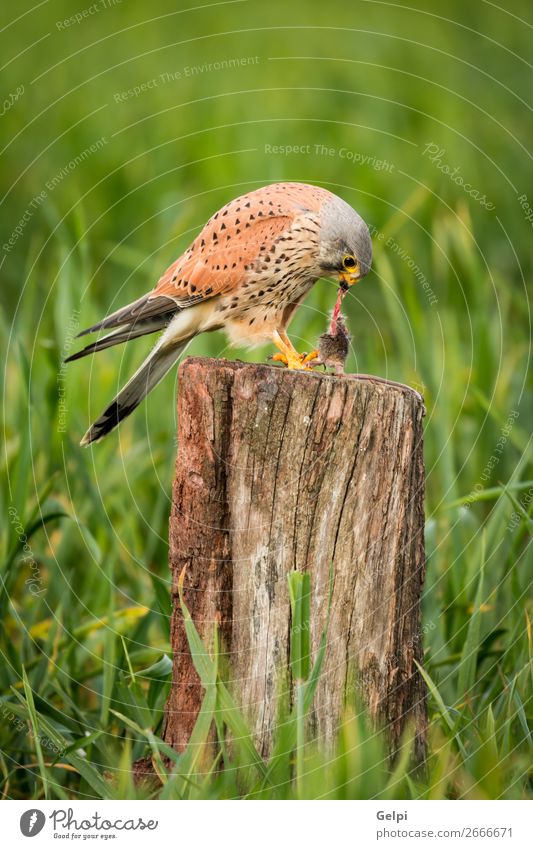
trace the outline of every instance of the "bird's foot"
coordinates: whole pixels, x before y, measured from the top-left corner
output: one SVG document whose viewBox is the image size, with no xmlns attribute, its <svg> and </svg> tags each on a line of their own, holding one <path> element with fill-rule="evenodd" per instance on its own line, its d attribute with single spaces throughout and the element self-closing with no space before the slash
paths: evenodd
<svg viewBox="0 0 533 849">
<path fill-rule="evenodd" d="M 304 357 L 303 362 L 305 365 L 312 363 L 313 367 L 316 363 L 312 362 L 314 360 L 318 360 L 319 354 L 318 350 L 314 350 L 309 353 L 304 355 L 301 355 Z"/>
<path fill-rule="evenodd" d="M 310 363 L 319 356 L 316 350 L 309 353 L 301 353 L 289 351 L 286 353 L 276 353 L 270 358 L 274 361 L 280 362 L 286 365 L 290 369 L 305 370 L 311 368 Z"/>
</svg>

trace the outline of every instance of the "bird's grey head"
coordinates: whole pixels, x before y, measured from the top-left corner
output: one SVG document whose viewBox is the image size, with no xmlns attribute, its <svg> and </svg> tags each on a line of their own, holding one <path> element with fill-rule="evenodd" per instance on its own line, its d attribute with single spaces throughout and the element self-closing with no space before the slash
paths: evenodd
<svg viewBox="0 0 533 849">
<path fill-rule="evenodd" d="M 368 227 L 355 210 L 339 197 L 332 195 L 331 200 L 327 200 L 323 205 L 320 212 L 320 235 L 319 264 L 324 275 L 330 277 L 339 276 L 348 286 L 356 282 L 370 270 L 372 259 L 372 244 Z"/>
</svg>

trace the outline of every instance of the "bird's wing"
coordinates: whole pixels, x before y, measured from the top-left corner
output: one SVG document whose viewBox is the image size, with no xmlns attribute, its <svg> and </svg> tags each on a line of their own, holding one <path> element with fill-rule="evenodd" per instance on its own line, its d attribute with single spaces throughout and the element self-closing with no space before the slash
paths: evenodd
<svg viewBox="0 0 533 849">
<path fill-rule="evenodd" d="M 295 216 L 273 215 L 267 218 L 254 217 L 250 220 L 234 215 L 217 221 L 211 219 L 192 245 L 177 261 L 170 266 L 158 282 L 150 297 L 155 299 L 165 297 L 174 299 L 179 308 L 185 308 L 207 298 L 231 292 L 239 288 L 261 253 L 272 246 L 280 236 L 290 228 Z"/>
<path fill-rule="evenodd" d="M 294 215 L 273 214 L 263 218 L 246 208 L 247 215 L 235 213 L 224 215 L 225 208 L 211 218 L 191 246 L 162 275 L 153 291 L 111 314 L 77 335 L 82 336 L 99 330 L 117 327 L 134 328 L 147 319 L 162 319 L 163 325 L 177 312 L 210 298 L 236 290 L 246 278 L 246 273 L 253 265 L 265 246 L 270 247 L 282 233 L 288 229 L 294 219 Z"/>
<path fill-rule="evenodd" d="M 311 209 L 319 208 L 324 196 L 330 194 L 323 190 L 301 184 L 290 184 L 286 183 L 263 187 L 232 200 L 211 217 L 198 236 L 184 254 L 170 266 L 158 282 L 150 298 L 164 296 L 173 298 L 181 309 L 206 298 L 235 290 L 246 278 L 246 272 L 292 225 L 296 217 Z"/>
<path fill-rule="evenodd" d="M 178 311 L 215 296 L 234 291 L 246 280 L 246 272 L 277 239 L 290 228 L 296 217 L 308 211 L 318 211 L 321 205 L 331 194 L 325 189 L 298 183 L 278 183 L 255 190 L 232 200 L 212 216 L 190 247 L 167 269 L 153 290 L 136 301 L 118 310 L 79 334 L 81 336 L 98 330 L 124 326 L 130 329 L 146 319 L 161 319 L 165 324 Z"/>
</svg>

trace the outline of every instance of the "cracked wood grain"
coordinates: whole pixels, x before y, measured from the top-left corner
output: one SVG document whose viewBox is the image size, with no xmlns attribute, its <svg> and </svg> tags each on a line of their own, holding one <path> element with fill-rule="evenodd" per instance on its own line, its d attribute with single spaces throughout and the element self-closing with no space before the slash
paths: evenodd
<svg viewBox="0 0 533 849">
<path fill-rule="evenodd" d="M 422 419 L 425 411 L 420 396 L 408 387 L 350 375 L 339 378 L 316 373 L 301 373 L 272 366 L 193 358 L 180 367 L 178 405 L 178 450 L 170 522 L 170 563 L 173 579 L 173 612 L 171 634 L 174 657 L 173 681 L 166 712 L 165 740 L 180 751 L 185 747 L 201 704 L 202 689 L 190 658 L 176 591 L 178 577 L 185 566 L 185 600 L 202 638 L 211 646 L 215 622 L 225 648 L 230 689 L 248 719 L 260 751 L 267 756 L 275 731 L 278 698 L 291 698 L 289 663 L 290 609 L 286 576 L 291 569 L 307 570 L 311 578 L 311 639 L 315 653 L 326 621 L 331 563 L 333 567 L 333 588 L 326 660 L 310 719 L 311 730 L 328 744 L 334 740 L 344 706 L 360 694 L 376 721 L 387 727 L 393 753 L 408 721 L 415 727 L 417 756 L 423 756 L 426 731 L 425 687 L 413 661 L 423 662 L 420 634 L 420 599 L 425 567 L 424 544 Z"/>
</svg>

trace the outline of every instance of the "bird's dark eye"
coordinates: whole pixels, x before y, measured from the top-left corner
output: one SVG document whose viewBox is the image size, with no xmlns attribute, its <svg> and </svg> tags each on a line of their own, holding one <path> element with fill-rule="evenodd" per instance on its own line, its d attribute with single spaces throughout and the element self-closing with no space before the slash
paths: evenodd
<svg viewBox="0 0 533 849">
<path fill-rule="evenodd" d="M 357 265 L 356 258 L 352 255 L 345 255 L 342 260 L 342 264 L 345 270 L 352 271 L 356 269 Z"/>
</svg>

